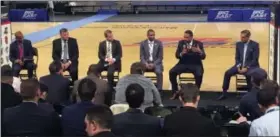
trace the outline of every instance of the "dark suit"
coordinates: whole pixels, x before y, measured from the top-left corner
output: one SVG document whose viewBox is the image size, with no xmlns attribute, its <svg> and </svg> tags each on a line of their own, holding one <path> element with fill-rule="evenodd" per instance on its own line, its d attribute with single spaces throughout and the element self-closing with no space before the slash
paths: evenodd
<svg viewBox="0 0 280 137">
<path fill-rule="evenodd" d="M 2 120 L 3 122 L 3 126 L 2 128 L 4 136 L 59 136 L 60 134 L 60 121 L 58 115 L 53 111 L 47 111 L 47 110 L 40 107 L 35 103 L 33 102 L 24 102 L 18 106 L 11 108 L 9 108 L 4 111 L 4 115 Z"/>
<path fill-rule="evenodd" d="M 104 131 L 102 132 L 101 132 L 93 136 L 94 137 L 116 137 L 114 134 L 108 131 Z"/>
<path fill-rule="evenodd" d="M 163 73 L 162 75 L 163 69 L 163 63 L 162 65 L 163 57 L 163 47 L 162 42 L 158 40 L 154 40 L 153 49 L 152 57 L 153 61 L 150 61 L 150 49 L 149 45 L 148 40 L 144 40 L 140 45 L 140 59 L 143 64 L 151 63 L 155 65 L 153 66 L 156 67 L 152 70 L 156 73 L 157 77 L 157 88 L 160 90 L 162 90 L 163 80 Z"/>
<path fill-rule="evenodd" d="M 48 94 L 46 99 L 47 101 L 48 102 L 52 104 L 69 104 L 70 91 L 69 90 L 70 81 L 66 78 L 61 75 L 55 74 L 49 74 L 51 75 L 44 76 L 40 78 L 40 83 L 41 83 L 45 84 L 48 88 Z"/>
<path fill-rule="evenodd" d="M 236 44 L 235 61 L 235 65 L 233 66 L 225 72 L 224 76 L 223 87 L 222 86 L 224 93 L 227 92 L 228 88 L 229 88 L 230 80 L 231 76 L 238 74 L 239 74 L 238 69 L 238 67 L 244 67 L 248 68 L 248 71 L 245 73 L 244 74 L 246 78 L 248 87 L 251 88 L 251 78 L 249 75 L 255 68 L 259 67 L 259 60 L 258 62 L 259 56 L 259 44 L 256 42 L 252 40 L 250 40 L 247 47 L 245 60 L 245 64 L 243 64 L 244 56 L 244 51 L 245 43 L 241 42 L 237 42 Z"/>
<path fill-rule="evenodd" d="M 68 67 L 67 71 L 69 71 L 71 77 L 73 82 L 77 80 L 78 78 L 78 66 L 79 50 L 77 40 L 74 38 L 69 37 L 68 42 L 68 50 L 69 60 L 71 61 L 71 65 Z M 62 46 L 65 46 L 63 45 L 62 44 L 62 39 L 60 38 L 53 41 L 53 43 L 52 56 L 53 60 L 60 61 L 62 61 L 62 56 L 61 58 L 62 52 Z"/>
<path fill-rule="evenodd" d="M 107 66 L 108 62 L 105 61 L 107 53 L 107 44 L 105 39 L 104 41 L 100 42 L 99 47 L 98 53 L 99 61 L 99 66 L 105 68 L 103 69 L 107 69 L 108 73 L 107 72 L 108 83 L 111 87 L 112 86 L 114 82 L 114 74 L 115 70 L 121 69 L 121 64 L 122 52 L 122 48 L 120 43 L 121 42 L 117 40 L 113 40 L 111 43 L 112 47 L 111 46 L 112 52 L 112 58 L 116 59 L 115 60 L 114 64 Z"/>
<path fill-rule="evenodd" d="M 180 40 L 178 43 L 178 45 L 175 56 L 179 61 L 169 72 L 169 78 L 172 85 L 172 91 L 174 92 L 178 91 L 177 76 L 178 75 L 185 72 L 189 72 L 193 74 L 195 79 L 195 82 L 199 89 L 201 87 L 203 75 L 204 71 L 202 61 L 203 60 L 206 58 L 206 55 L 204 51 L 203 43 L 202 43 L 199 41 L 193 39 L 192 47 L 199 47 L 202 53 L 197 53 L 190 50 L 185 54 L 181 55 L 181 52 L 185 49 L 187 44 L 185 40 Z"/>
<path fill-rule="evenodd" d="M 87 78 L 91 80 L 98 85 L 97 88 L 96 93 L 95 91 L 94 102 L 96 104 L 108 104 L 109 106 L 108 102 L 111 102 L 111 98 L 110 101 L 107 101 L 106 95 L 107 95 L 109 89 L 108 86 L 107 81 L 104 80 L 92 74 L 89 75 L 84 78 Z M 79 100 L 78 93 L 78 87 L 80 83 L 80 82 L 82 79 L 75 81 L 73 89 L 73 94 L 77 96 Z"/>
<path fill-rule="evenodd" d="M 2 113 L 4 109 L 7 108 L 15 106 L 21 103 L 22 101 L 22 99 L 20 95 L 16 92 L 15 91 L 11 85 L 4 83 L 1 82 L 1 107 Z"/>
<path fill-rule="evenodd" d="M 160 119 L 156 117 L 151 116 L 144 114 L 141 110 L 137 109 L 131 109 L 131 107 L 128 111 L 114 116 L 114 122 L 112 130 L 113 133 L 118 136 L 160 136 L 162 132 L 161 131 Z"/>
<path fill-rule="evenodd" d="M 255 87 L 253 87 L 250 92 L 246 93 L 246 95 L 244 95 L 240 101 L 239 110 L 240 113 L 244 116 L 250 121 L 252 121 L 258 118 L 264 114 L 261 111 L 260 107 L 258 106 L 257 95 L 257 91 L 258 93 L 260 89 Z"/>
<path fill-rule="evenodd" d="M 196 137 L 203 136 L 219 136 L 219 132 L 218 128 L 216 128 L 212 120 L 209 119 L 201 115 L 196 109 L 197 108 L 189 107 L 185 107 L 180 110 L 171 114 L 172 115 L 166 116 L 166 117 L 164 121 L 164 129 L 163 127 L 166 136 L 198 136 Z"/>
<path fill-rule="evenodd" d="M 12 42 L 10 45 L 10 51 L 9 58 L 13 65 L 12 67 L 13 69 L 13 76 L 18 77 L 21 70 L 22 69 L 27 69 L 28 71 L 28 77 L 30 78 L 34 77 L 33 76 L 34 63 L 32 59 L 33 59 L 33 51 L 32 44 L 30 40 L 23 39 L 22 43 L 23 49 L 23 57 L 24 58 L 20 59 L 20 52 L 19 43 L 16 41 Z M 22 67 L 19 63 L 15 63 L 15 61 L 18 59 L 19 59 L 23 61 L 23 65 Z"/>
<path fill-rule="evenodd" d="M 66 136 L 86 136 L 84 118 L 85 120 L 86 113 L 88 108 L 89 108 L 95 105 L 92 102 L 88 101 L 86 102 L 82 102 L 75 104 L 69 106 L 64 108 L 62 115 L 62 123 L 63 135 Z"/>
</svg>

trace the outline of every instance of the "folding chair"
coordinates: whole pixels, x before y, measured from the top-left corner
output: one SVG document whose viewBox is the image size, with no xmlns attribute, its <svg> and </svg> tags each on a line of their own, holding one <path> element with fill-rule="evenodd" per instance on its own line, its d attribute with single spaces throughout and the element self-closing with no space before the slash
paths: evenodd
<svg viewBox="0 0 280 137">
<path fill-rule="evenodd" d="M 181 84 L 191 83 L 195 83 L 195 79 L 192 73 L 187 71 L 188 72 L 181 73 L 179 76 L 179 83 L 181 87 L 183 85 Z"/>
<path fill-rule="evenodd" d="M 247 84 L 246 77 L 243 75 L 237 74 L 236 77 L 236 91 L 239 92 L 247 92 L 249 89 Z"/>
<path fill-rule="evenodd" d="M 151 79 L 156 86 L 157 84 L 157 76 L 155 74 L 154 69 L 150 70 L 152 69 L 146 69 L 144 73 L 148 73 L 150 75 L 145 75 L 145 77 Z"/>
<path fill-rule="evenodd" d="M 37 75 L 38 61 L 39 60 L 38 49 L 35 47 L 33 47 L 33 61 L 34 65 L 33 74 L 33 78 L 37 79 Z M 28 77 L 28 73 L 27 69 L 22 69 L 20 72 L 19 76 L 21 80 L 29 78 Z"/>
</svg>

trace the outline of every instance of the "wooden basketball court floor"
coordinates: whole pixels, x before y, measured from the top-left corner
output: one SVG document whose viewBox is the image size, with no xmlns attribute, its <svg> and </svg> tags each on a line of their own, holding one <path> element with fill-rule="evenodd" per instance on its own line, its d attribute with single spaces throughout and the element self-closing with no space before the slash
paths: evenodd
<svg viewBox="0 0 280 137">
<path fill-rule="evenodd" d="M 234 64 L 235 49 L 234 51 L 235 42 L 239 40 L 240 31 L 244 29 L 249 29 L 252 33 L 252 39 L 260 43 L 260 59 L 259 59 L 261 67 L 267 70 L 268 68 L 268 57 L 269 35 L 269 27 L 268 23 L 193 23 L 195 22 L 187 23 L 152 23 L 154 22 L 136 23 L 121 22 L 115 23 L 105 23 L 102 22 L 98 23 L 92 23 L 77 29 L 70 31 L 70 36 L 77 38 L 80 52 L 79 63 L 79 79 L 85 76 L 89 65 L 98 62 L 98 43 L 104 39 L 103 31 L 110 28 L 113 31 L 115 39 L 120 40 L 123 48 L 122 69 L 121 77 L 122 76 L 129 74 L 130 66 L 133 62 L 139 61 L 139 45 L 138 43 L 146 38 L 146 32 L 149 28 L 156 30 L 156 37 L 163 41 L 164 45 L 164 89 L 168 89 L 170 88 L 168 71 L 178 62 L 175 56 L 175 52 L 178 40 L 182 38 L 185 30 L 189 29 L 193 31 L 196 39 L 198 39 L 204 42 L 205 50 L 207 57 L 203 62 L 204 66 L 204 74 L 202 88 L 201 90 L 214 91 L 220 91 L 222 85 L 224 72 Z M 39 58 L 38 77 L 48 74 L 48 66 L 52 60 L 51 54 L 52 48 L 52 40 L 59 37 L 55 36 L 37 43 L 33 44 L 33 46 L 37 47 L 39 51 Z M 26 34 L 48 28 L 62 23 L 12 23 L 12 31 L 14 32 L 20 30 Z M 235 91 L 235 80 L 234 76 L 231 80 L 230 90 Z"/>
</svg>

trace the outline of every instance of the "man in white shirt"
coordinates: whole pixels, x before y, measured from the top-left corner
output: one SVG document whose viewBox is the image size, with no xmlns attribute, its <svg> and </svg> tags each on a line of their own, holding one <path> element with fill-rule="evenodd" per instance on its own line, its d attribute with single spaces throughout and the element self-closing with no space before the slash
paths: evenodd
<svg viewBox="0 0 280 137">
<path fill-rule="evenodd" d="M 140 48 L 140 55 L 141 63 L 143 63 L 145 65 L 146 71 L 151 71 L 156 73 L 157 79 L 157 88 L 160 90 L 162 90 L 163 80 L 163 73 L 162 75 L 163 69 L 163 47 L 162 42 L 156 39 L 155 38 L 155 31 L 151 29 L 150 28 L 147 32 L 147 36 L 148 38 L 142 42 L 141 41 Z"/>
<path fill-rule="evenodd" d="M 262 84 L 261 89 L 257 94 L 257 98 L 259 105 L 264 112 L 265 112 L 265 114 L 259 118 L 253 121 L 251 125 L 249 136 L 279 136 L 279 105 L 278 107 L 279 101 L 279 87 L 277 83 L 275 81 L 267 80 Z"/>
<path fill-rule="evenodd" d="M 251 78 L 249 75 L 254 69 L 259 67 L 259 60 L 258 62 L 259 56 L 259 43 L 256 42 L 250 39 L 251 34 L 249 30 L 243 30 L 240 35 L 241 39 L 241 41 L 236 43 L 235 62 L 234 66 L 233 66 L 225 72 L 224 76 L 223 85 L 222 87 L 223 91 L 222 95 L 218 98 L 218 100 L 222 100 L 227 98 L 226 93 L 227 95 L 227 90 L 229 89 L 230 81 L 231 77 L 237 74 L 240 74 L 245 75 L 247 83 L 248 88 L 250 89 L 251 87 Z"/>
</svg>

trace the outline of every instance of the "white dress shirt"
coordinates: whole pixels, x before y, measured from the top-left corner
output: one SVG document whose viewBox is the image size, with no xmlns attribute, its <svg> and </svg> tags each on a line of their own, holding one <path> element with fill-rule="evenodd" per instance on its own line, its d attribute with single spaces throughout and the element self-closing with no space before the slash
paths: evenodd
<svg viewBox="0 0 280 137">
<path fill-rule="evenodd" d="M 153 61 L 153 51 L 154 45 L 154 41 L 149 41 L 148 39 L 149 51 L 149 61 Z"/>
<path fill-rule="evenodd" d="M 253 121 L 250 128 L 250 132 L 249 136 L 279 136 L 279 106 L 276 106 L 269 108 L 264 115 L 257 119 Z"/>
<path fill-rule="evenodd" d="M 64 51 L 65 50 L 64 47 L 65 47 L 65 44 L 68 44 L 68 41 L 66 41 L 66 43 L 65 43 L 65 41 L 61 39 L 62 50 L 61 50 L 61 60 L 64 60 L 64 53 L 65 51 Z M 67 50 L 68 50 L 68 52 L 67 51 L 68 55 L 66 55 L 67 58 L 66 58 L 67 61 L 69 59 L 69 47 L 68 48 Z M 69 46 L 69 45 L 68 45 Z"/>
<path fill-rule="evenodd" d="M 244 50 L 243 55 L 243 60 L 242 65 L 244 68 L 246 61 L 246 55 L 248 47 L 249 40 L 248 42 L 244 44 L 244 48 L 243 52 Z"/>
<path fill-rule="evenodd" d="M 17 77 L 13 77 L 13 81 L 12 85 L 13 87 L 16 92 L 20 93 L 20 91 L 21 79 Z"/>
<path fill-rule="evenodd" d="M 108 41 L 106 41 L 106 50 L 107 48 L 106 54 L 106 58 L 112 58 L 112 43 Z"/>
</svg>

